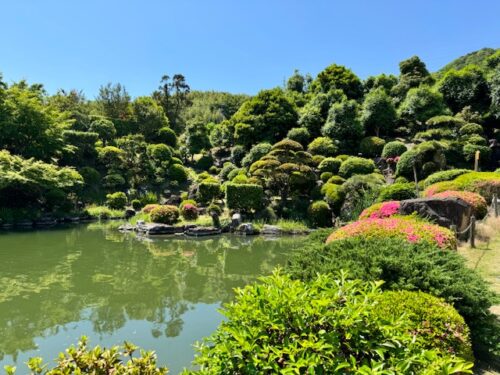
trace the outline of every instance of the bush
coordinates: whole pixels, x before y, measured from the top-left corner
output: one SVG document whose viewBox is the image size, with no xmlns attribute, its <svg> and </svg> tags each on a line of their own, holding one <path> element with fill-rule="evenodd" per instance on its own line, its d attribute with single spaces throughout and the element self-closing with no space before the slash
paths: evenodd
<svg viewBox="0 0 500 375">
<path fill-rule="evenodd" d="M 448 181 L 452 180 L 461 175 L 472 171 L 465 169 L 450 169 L 452 170 L 448 170 L 436 172 L 427 177 L 424 181 L 424 186 L 429 186 L 435 183 L 443 181 Z"/>
<path fill-rule="evenodd" d="M 106 196 L 106 205 L 112 209 L 120 210 L 118 209 L 124 209 L 127 203 L 127 197 L 125 193 L 123 192 L 114 192 L 116 193 L 108 194 Z"/>
<path fill-rule="evenodd" d="M 327 157 L 322 160 L 319 165 L 318 168 L 320 172 L 330 172 L 334 174 L 338 174 L 340 166 L 342 162 L 340 159 L 329 157 Z"/>
<path fill-rule="evenodd" d="M 321 181 L 325 182 L 325 183 L 334 175 L 330 172 L 325 172 L 321 173 L 320 177 Z"/>
<path fill-rule="evenodd" d="M 433 141 L 425 142 L 420 144 L 412 149 L 405 152 L 401 155 L 397 164 L 396 171 L 396 176 L 403 176 L 409 179 L 414 179 L 414 165 L 420 180 L 428 176 L 426 175 L 433 173 L 437 170 L 443 169 L 446 165 L 446 159 L 443 147 L 440 143 Z M 424 169 L 423 166 L 427 163 L 434 163 L 432 164 L 428 164 Z"/>
<path fill-rule="evenodd" d="M 373 173 L 376 169 L 375 163 L 370 159 L 366 159 L 359 157 L 351 157 L 341 163 L 339 170 L 339 175 L 345 178 L 348 178 L 354 175 L 359 174 L 368 174 Z"/>
<path fill-rule="evenodd" d="M 459 134 L 463 136 L 464 135 L 474 135 L 472 134 L 482 135 L 484 132 L 483 128 L 481 125 L 472 123 L 468 123 L 463 126 L 459 129 Z"/>
<path fill-rule="evenodd" d="M 134 199 L 131 201 L 131 205 L 134 210 L 139 211 L 141 209 L 142 205 L 141 201 L 138 199 Z"/>
<path fill-rule="evenodd" d="M 307 149 L 310 153 L 314 155 L 333 156 L 338 152 L 338 148 L 330 138 L 326 137 L 318 137 L 309 144 Z"/>
<path fill-rule="evenodd" d="M 113 189 L 117 188 L 122 187 L 126 184 L 126 182 L 123 176 L 119 174 L 115 173 L 111 173 L 113 174 L 106 175 L 102 180 L 102 186 L 107 189 Z"/>
<path fill-rule="evenodd" d="M 297 142 L 304 146 L 305 145 L 306 145 L 311 137 L 309 132 L 306 128 L 302 127 L 297 127 L 299 128 L 293 128 L 288 132 L 287 137 L 287 138 Z"/>
<path fill-rule="evenodd" d="M 228 180 L 228 176 L 232 171 L 237 169 L 237 167 L 233 164 L 229 162 L 225 162 L 219 174 L 219 177 L 221 181 L 224 181 Z"/>
<path fill-rule="evenodd" d="M 171 164 L 168 170 L 168 175 L 171 180 L 176 181 L 180 183 L 187 181 L 188 175 L 185 169 L 182 165 L 176 164 Z"/>
<path fill-rule="evenodd" d="M 457 371 L 470 368 L 473 364 L 466 364 L 463 360 L 440 351 L 422 350 L 427 344 L 422 338 L 409 333 L 415 324 L 403 314 L 392 320 L 375 312 L 372 306 L 381 293 L 378 284 L 347 280 L 342 273 L 337 280 L 329 275 L 320 275 L 306 283 L 275 271 L 272 276 L 261 278 L 259 283 L 236 290 L 235 302 L 226 305 L 222 314 L 227 318 L 213 334 L 197 347 L 198 354 L 193 362 L 200 367 L 194 374 L 321 374 L 360 373 L 358 369 L 364 369 L 364 373 L 421 373 L 425 370 L 431 373 L 442 373 L 446 367 L 456 366 Z"/>
<path fill-rule="evenodd" d="M 476 193 L 464 191 L 446 191 L 439 193 L 435 194 L 431 197 L 438 198 L 446 198 L 448 197 L 459 198 L 471 205 L 474 214 L 477 219 L 482 219 L 487 213 L 488 206 L 486 200 L 480 195 Z"/>
<path fill-rule="evenodd" d="M 359 217 L 360 220 L 364 219 L 375 218 L 385 218 L 390 217 L 399 213 L 400 203 L 399 201 L 390 201 L 386 202 L 376 203 L 362 211 Z"/>
<path fill-rule="evenodd" d="M 410 329 L 412 334 L 422 337 L 424 340 L 424 347 L 427 349 L 437 349 L 445 353 L 449 353 L 463 358 L 469 361 L 474 361 L 469 334 L 469 329 L 463 318 L 452 306 L 441 299 L 426 293 L 411 291 L 386 291 L 377 297 L 373 309 L 374 313 L 378 316 L 384 316 L 390 319 L 396 319 L 401 316 L 403 310 L 412 323 Z"/>
<path fill-rule="evenodd" d="M 166 224 L 173 224 L 178 221 L 179 215 L 179 211 L 177 207 L 169 205 L 159 205 L 151 210 L 150 214 L 150 218 L 152 222 Z"/>
<path fill-rule="evenodd" d="M 173 148 L 177 147 L 177 138 L 176 134 L 172 129 L 167 127 L 164 127 L 160 129 L 159 128 L 157 137 L 159 142 L 167 145 Z"/>
<path fill-rule="evenodd" d="M 192 206 L 197 206 L 197 202 L 195 200 L 191 199 L 184 199 L 184 201 L 183 199 L 179 205 L 179 209 L 181 210 L 182 209 L 184 205 L 189 204 L 194 205 Z"/>
<path fill-rule="evenodd" d="M 308 211 L 308 217 L 312 224 L 317 227 L 332 227 L 332 214 L 329 205 L 324 201 L 315 201 L 309 206 Z"/>
<path fill-rule="evenodd" d="M 223 212 L 223 210 L 218 204 L 212 203 L 207 207 L 206 211 L 209 215 L 212 212 L 216 213 L 217 215 L 221 215 Z"/>
<path fill-rule="evenodd" d="M 270 223 L 274 223 L 277 219 L 278 221 L 278 216 L 276 215 L 275 210 L 271 207 L 266 207 L 256 213 L 255 215 L 255 219 L 265 221 L 263 222 Z"/>
<path fill-rule="evenodd" d="M 366 137 L 361 140 L 359 147 L 361 154 L 366 157 L 375 157 L 380 156 L 383 150 L 385 143 L 383 139 L 373 136 L 369 136 L 371 137 Z"/>
<path fill-rule="evenodd" d="M 248 167 L 255 162 L 260 159 L 271 151 L 272 145 L 268 143 L 260 143 L 253 146 L 245 157 L 243 158 L 241 163 L 243 167 Z"/>
<path fill-rule="evenodd" d="M 314 279 L 318 273 L 331 273 L 343 268 L 353 277 L 365 280 L 384 280 L 383 290 L 418 290 L 432 294 L 443 299 L 454 306 L 463 317 L 471 330 L 472 341 L 476 356 L 485 356 L 487 351 L 493 352 L 497 350 L 500 339 L 498 323 L 489 310 L 494 301 L 494 294 L 489 290 L 488 286 L 475 271 L 468 268 L 462 256 L 454 251 L 444 251 L 435 244 L 427 243 L 413 243 L 394 238 L 372 238 L 355 237 L 324 244 L 325 231 L 311 234 L 304 246 L 293 255 L 286 269 L 293 277 L 308 280 Z"/>
<path fill-rule="evenodd" d="M 123 218 L 124 216 L 124 211 L 122 210 L 115 210 L 108 208 L 110 207 L 102 206 L 91 206 L 86 208 L 86 210 L 90 217 L 95 218 L 100 220 L 107 219 Z M 20 218 L 25 219 L 27 219 L 26 218 L 25 214 Z M 14 218 L 14 222 L 17 222 L 16 218 Z"/>
<path fill-rule="evenodd" d="M 228 209 L 246 211 L 257 210 L 261 207 L 263 202 L 264 194 L 262 186 L 255 184 L 238 184 L 228 183 L 226 186 L 226 200 Z"/>
<path fill-rule="evenodd" d="M 345 193 L 341 186 L 331 183 L 325 183 L 321 188 L 321 192 L 324 196 L 326 201 L 330 206 L 335 213 L 339 212 L 343 202 L 345 195 Z"/>
<path fill-rule="evenodd" d="M 195 165 L 197 169 L 201 170 L 206 171 L 213 165 L 214 161 L 212 155 L 208 154 L 204 154 L 197 160 Z"/>
<path fill-rule="evenodd" d="M 322 155 L 313 155 L 312 160 L 312 165 L 316 166 L 320 166 L 318 165 L 326 158 Z"/>
<path fill-rule="evenodd" d="M 380 202 L 397 200 L 397 201 L 416 198 L 416 191 L 414 183 L 393 183 L 395 184 L 384 186 L 381 190 L 377 200 Z"/>
<path fill-rule="evenodd" d="M 142 212 L 146 214 L 150 214 L 152 210 L 161 206 L 158 204 L 147 204 L 142 208 Z"/>
<path fill-rule="evenodd" d="M 454 233 L 447 229 L 434 224 L 431 224 L 420 219 L 416 219 L 410 216 L 392 216 L 394 217 L 380 219 L 376 218 L 356 221 L 334 231 L 327 239 L 327 243 L 348 238 L 357 237 L 361 236 L 367 238 L 377 238 L 384 237 L 397 238 L 401 240 L 414 243 L 427 242 L 437 244 L 441 249 L 455 250 L 457 245 Z"/>
<path fill-rule="evenodd" d="M 332 175 L 327 182 L 332 184 L 341 185 L 346 181 L 345 179 L 339 176 L 335 175 Z"/>
<path fill-rule="evenodd" d="M 196 220 L 198 217 L 198 209 L 194 204 L 188 203 L 184 203 L 180 209 L 180 213 L 182 217 L 186 220 Z"/>
<path fill-rule="evenodd" d="M 202 181 L 198 187 L 198 199 L 200 202 L 207 203 L 220 198 L 221 194 L 221 187 L 220 183 Z"/>
<path fill-rule="evenodd" d="M 242 160 L 245 156 L 247 153 L 246 149 L 243 146 L 239 145 L 235 145 L 231 150 L 231 161 L 236 165 L 240 165 Z"/>
<path fill-rule="evenodd" d="M 475 159 L 475 155 L 478 150 L 480 153 L 480 158 L 479 160 L 481 165 L 487 165 L 490 159 L 490 153 L 491 151 L 489 147 L 470 143 L 466 143 L 463 147 L 462 151 L 463 153 L 464 159 L 468 162 L 472 163 Z"/>
</svg>

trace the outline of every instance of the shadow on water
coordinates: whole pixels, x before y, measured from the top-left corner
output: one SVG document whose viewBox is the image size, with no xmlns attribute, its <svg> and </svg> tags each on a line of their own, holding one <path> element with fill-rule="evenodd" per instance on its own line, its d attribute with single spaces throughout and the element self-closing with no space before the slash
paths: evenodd
<svg viewBox="0 0 500 375">
<path fill-rule="evenodd" d="M 116 223 L 106 224 L 93 223 L 49 230 L 4 232 L 0 235 L 0 366 L 15 363 L 21 368 L 29 357 L 42 355 L 46 360 L 51 360 L 62 350 L 83 335 L 89 336 L 91 343 L 107 346 L 129 340 L 147 349 L 156 350 L 162 364 L 168 364 L 174 374 L 190 363 L 193 356 L 192 343 L 211 333 L 223 318 L 217 311 L 221 304 L 231 300 L 234 288 L 246 285 L 261 275 L 269 274 L 274 267 L 285 262 L 290 251 L 301 244 L 301 238 L 282 238 L 273 240 L 257 237 L 222 236 L 199 239 L 187 239 L 183 237 L 141 238 L 132 233 L 121 233 L 116 230 Z"/>
</svg>

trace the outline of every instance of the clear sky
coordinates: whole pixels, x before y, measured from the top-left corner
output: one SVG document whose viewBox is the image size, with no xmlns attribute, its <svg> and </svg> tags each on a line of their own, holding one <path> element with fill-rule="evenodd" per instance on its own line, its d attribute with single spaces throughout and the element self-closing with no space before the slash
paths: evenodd
<svg viewBox="0 0 500 375">
<path fill-rule="evenodd" d="M 314 75 L 331 63 L 346 65 L 362 78 L 379 73 L 398 73 L 398 61 L 416 54 L 424 60 L 431 71 L 436 70 L 456 57 L 483 47 L 500 48 L 500 0 L 495 0 L 179 0 L 0 0 L 0 69 L 7 83 L 21 79 L 43 83 L 50 93 L 60 88 L 81 88 L 89 98 L 94 98 L 101 83 L 118 82 L 124 84 L 132 96 L 147 95 L 157 87 L 162 74 L 183 73 L 193 89 L 255 94 L 259 89 L 280 85 L 296 69 Z"/>
</svg>

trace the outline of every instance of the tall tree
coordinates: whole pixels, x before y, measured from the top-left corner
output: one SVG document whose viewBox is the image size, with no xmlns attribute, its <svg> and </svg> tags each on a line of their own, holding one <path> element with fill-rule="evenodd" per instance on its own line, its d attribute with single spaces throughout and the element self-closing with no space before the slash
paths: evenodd
<svg viewBox="0 0 500 375">
<path fill-rule="evenodd" d="M 361 121 L 367 133 L 373 135 L 379 136 L 381 130 L 387 134 L 393 129 L 397 117 L 394 105 L 391 99 L 387 94 L 383 86 L 371 91 L 367 94 L 363 103 L 361 117 Z"/>
<path fill-rule="evenodd" d="M 159 88 L 153 94 L 153 96 L 163 108 L 168 118 L 173 129 L 178 133 L 182 132 L 184 124 L 180 115 L 182 110 L 189 105 L 190 101 L 188 95 L 190 92 L 190 87 L 187 83 L 185 77 L 181 74 L 176 74 L 172 77 L 166 75 L 162 76 Z"/>
<path fill-rule="evenodd" d="M 128 134 L 130 132 L 130 128 L 132 116 L 131 109 L 131 98 L 126 89 L 126 88 L 119 83 L 115 84 L 108 83 L 107 85 L 100 87 L 98 96 L 96 101 L 104 115 L 112 121 L 115 125 L 118 135 Z"/>
</svg>

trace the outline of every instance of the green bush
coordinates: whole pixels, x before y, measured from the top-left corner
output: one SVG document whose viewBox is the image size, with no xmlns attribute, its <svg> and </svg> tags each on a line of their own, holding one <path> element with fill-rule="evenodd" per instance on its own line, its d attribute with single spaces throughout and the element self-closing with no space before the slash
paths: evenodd
<svg viewBox="0 0 500 375">
<path fill-rule="evenodd" d="M 438 182 L 446 181 L 450 181 L 461 175 L 472 171 L 465 169 L 450 169 L 452 170 L 448 170 L 436 172 L 428 176 L 424 181 L 424 186 L 426 187 Z"/>
<path fill-rule="evenodd" d="M 385 144 L 384 140 L 378 137 L 373 136 L 369 136 L 362 139 L 359 146 L 360 151 L 363 156 L 368 157 L 375 157 L 380 156 L 383 150 Z"/>
<path fill-rule="evenodd" d="M 195 204 L 189 203 L 185 203 L 185 201 L 182 203 L 184 203 L 180 208 L 180 215 L 186 220 L 196 220 L 198 217 L 198 209 Z"/>
<path fill-rule="evenodd" d="M 219 174 L 219 177 L 221 181 L 224 181 L 228 180 L 228 176 L 232 171 L 237 169 L 237 167 L 233 164 L 229 162 L 225 162 Z"/>
<path fill-rule="evenodd" d="M 138 199 L 134 199 L 131 201 L 131 205 L 134 210 L 138 211 L 142 208 L 142 204 L 140 200 Z"/>
<path fill-rule="evenodd" d="M 150 218 L 152 222 L 166 224 L 173 224 L 178 221 L 179 215 L 179 210 L 177 207 L 169 205 L 159 205 L 151 210 L 150 214 Z"/>
<path fill-rule="evenodd" d="M 312 158 L 312 165 L 315 166 L 319 166 L 319 164 L 326 158 L 322 155 L 313 155 Z"/>
<path fill-rule="evenodd" d="M 263 202 L 264 194 L 262 186 L 255 184 L 238 184 L 228 183 L 226 186 L 226 201 L 228 209 L 246 211 L 257 210 L 261 207 Z"/>
<path fill-rule="evenodd" d="M 334 175 L 335 176 L 331 176 L 327 182 L 333 184 L 342 185 L 346 180 L 340 176 Z"/>
<path fill-rule="evenodd" d="M 308 151 L 313 155 L 334 156 L 338 152 L 338 148 L 335 144 L 330 138 L 326 137 L 318 137 L 311 142 L 308 146 Z"/>
<path fill-rule="evenodd" d="M 342 162 L 340 159 L 331 157 L 327 157 L 322 160 L 319 165 L 318 168 L 320 172 L 330 172 L 333 174 L 337 174 L 339 171 L 340 166 Z"/>
<path fill-rule="evenodd" d="M 176 181 L 180 183 L 187 181 L 188 175 L 185 169 L 182 165 L 176 164 L 171 164 L 168 170 L 168 175 L 171 180 Z"/>
<path fill-rule="evenodd" d="M 345 197 L 345 193 L 341 186 L 333 183 L 325 183 L 321 188 L 321 193 L 323 194 L 326 201 L 330 206 L 335 213 L 339 212 Z"/>
<path fill-rule="evenodd" d="M 152 204 L 147 204 L 142 208 L 142 212 L 146 214 L 150 214 L 152 210 L 160 206 L 159 204 L 151 203 Z"/>
<path fill-rule="evenodd" d="M 212 203 L 207 207 L 206 211 L 209 215 L 212 212 L 216 213 L 217 215 L 221 215 L 223 211 L 223 210 L 218 204 Z"/>
<path fill-rule="evenodd" d="M 278 221 L 278 217 L 275 211 L 272 207 L 266 207 L 256 213 L 255 215 L 255 219 L 263 221 L 267 223 L 272 223 L 276 222 L 277 219 Z"/>
<path fill-rule="evenodd" d="M 384 373 L 445 373 L 445 368 L 455 367 L 456 371 L 462 371 L 472 366 L 461 359 L 439 351 L 430 351 L 422 348 L 427 344 L 423 338 L 409 333 L 413 324 L 403 313 L 394 320 L 373 312 L 372 305 L 380 295 L 378 284 L 347 280 L 343 273 L 337 278 L 326 275 L 320 275 L 306 283 L 275 272 L 272 276 L 261 278 L 259 284 L 250 285 L 236 291 L 235 301 L 225 306 L 223 313 L 226 319 L 211 336 L 197 346 L 198 354 L 193 362 L 200 367 L 193 374 L 314 374 L 363 373 L 367 374 Z"/>
<path fill-rule="evenodd" d="M 469 162 L 473 162 L 475 158 L 475 154 L 477 150 L 478 151 L 480 152 L 480 158 L 479 160 L 481 165 L 484 165 L 489 163 L 490 159 L 490 155 L 491 149 L 487 146 L 478 145 L 474 144 L 468 143 L 463 146 L 462 152 L 463 150 L 464 159 Z"/>
<path fill-rule="evenodd" d="M 311 137 L 309 132 L 306 128 L 302 127 L 297 127 L 299 128 L 293 128 L 288 132 L 287 137 L 287 138 L 297 142 L 304 146 L 305 144 L 306 146 L 308 142 Z"/>
<path fill-rule="evenodd" d="M 354 175 L 359 174 L 368 174 L 373 173 L 376 169 L 375 163 L 371 159 L 367 159 L 359 157 L 351 157 L 343 161 L 339 169 L 339 174 L 341 177 L 348 178 Z"/>
<path fill-rule="evenodd" d="M 214 161 L 212 155 L 208 154 L 203 154 L 196 162 L 195 167 L 200 170 L 206 171 L 213 165 Z"/>
<path fill-rule="evenodd" d="M 159 128 L 157 137 L 159 142 L 163 143 L 173 148 L 177 147 L 177 138 L 176 133 L 172 129 L 167 127 L 164 127 L 160 129 Z"/>
<path fill-rule="evenodd" d="M 333 173 L 331 172 L 322 172 L 320 176 L 320 179 L 324 182 L 326 183 L 333 175 Z"/>
<path fill-rule="evenodd" d="M 248 167 L 255 162 L 260 159 L 271 151 L 272 145 L 268 143 L 260 143 L 253 146 L 245 157 L 243 158 L 241 163 L 243 167 Z"/>
<path fill-rule="evenodd" d="M 106 175 L 102 180 L 102 186 L 108 190 L 123 187 L 126 183 L 126 182 L 123 176 L 117 173 L 111 173 L 113 174 Z"/>
<path fill-rule="evenodd" d="M 187 204 L 191 204 L 192 205 L 197 206 L 197 202 L 195 200 L 191 199 L 184 199 L 184 201 L 183 199 L 179 205 L 179 209 L 182 209 L 183 206 Z"/>
<path fill-rule="evenodd" d="M 124 211 L 122 210 L 114 210 L 108 207 L 104 206 L 90 206 L 86 208 L 86 210 L 90 217 L 95 218 L 100 220 L 107 219 L 123 218 L 124 216 Z M 16 218 L 14 218 L 14 222 L 17 222 Z M 23 217 L 24 220 L 27 217 Z"/>
<path fill-rule="evenodd" d="M 481 125 L 472 123 L 468 123 L 461 127 L 459 130 L 460 135 L 464 136 L 465 135 L 474 135 L 472 134 L 482 135 L 484 132 L 483 128 Z"/>
<path fill-rule="evenodd" d="M 443 169 L 446 165 L 446 158 L 444 152 L 443 146 L 439 143 L 435 141 L 431 141 L 427 142 L 424 142 L 405 152 L 401 155 L 396 168 L 396 175 L 405 177 L 413 180 L 414 176 L 414 166 L 420 179 L 426 178 L 428 174 L 431 174 L 438 170 Z M 434 163 L 431 165 L 429 164 L 424 170 L 423 166 L 427 163 Z"/>
<path fill-rule="evenodd" d="M 343 268 L 353 277 L 365 280 L 384 280 L 383 288 L 387 290 L 419 290 L 439 297 L 452 304 L 464 318 L 470 329 L 473 346 L 477 357 L 488 357 L 488 352 L 498 355 L 500 351 L 500 328 L 496 319 L 488 310 L 494 302 L 494 295 L 486 284 L 477 273 L 467 267 L 462 256 L 453 251 L 442 251 L 438 246 L 427 243 L 412 243 L 389 238 L 351 238 L 332 242 L 325 246 L 325 231 L 317 234 L 306 242 L 305 246 L 293 255 L 286 269 L 293 277 L 311 281 L 319 273 L 331 273 Z"/>
<path fill-rule="evenodd" d="M 380 202 L 397 200 L 398 201 L 416 198 L 416 191 L 414 183 L 393 183 L 395 184 L 385 186 L 381 189 L 377 200 Z"/>
<path fill-rule="evenodd" d="M 108 194 L 106 196 L 106 203 L 109 208 L 118 210 L 120 209 L 124 209 L 127 203 L 127 197 L 125 193 L 123 192 L 114 192 L 116 193 Z"/>
<path fill-rule="evenodd" d="M 317 227 L 325 227 L 332 226 L 332 214 L 329 205 L 324 201 L 315 201 L 309 206 L 308 211 L 308 217 L 312 224 Z"/>
<path fill-rule="evenodd" d="M 220 183 L 202 181 L 198 187 L 198 199 L 200 202 L 207 203 L 220 198 L 221 192 L 221 187 Z"/>
<path fill-rule="evenodd" d="M 241 165 L 241 162 L 247 153 L 247 150 L 241 145 L 235 145 L 231 150 L 231 161 L 236 165 Z"/>
</svg>

